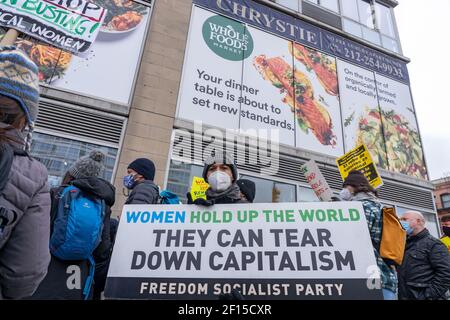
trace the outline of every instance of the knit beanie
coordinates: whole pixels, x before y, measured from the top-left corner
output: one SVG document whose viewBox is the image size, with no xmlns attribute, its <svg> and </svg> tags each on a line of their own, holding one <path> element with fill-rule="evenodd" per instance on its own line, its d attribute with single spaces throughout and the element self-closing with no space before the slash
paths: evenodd
<svg viewBox="0 0 450 320">
<path fill-rule="evenodd" d="M 25 114 L 28 124 L 32 127 L 37 118 L 39 106 L 39 89 L 38 68 L 36 65 L 23 51 L 19 50 L 14 46 L 4 46 L 0 48 L 0 95 L 8 97 L 17 101 Z"/>
<path fill-rule="evenodd" d="M 156 171 L 154 163 L 150 160 L 145 158 L 139 158 L 132 162 L 128 167 L 128 169 L 131 169 L 135 171 L 139 174 L 143 176 L 146 180 L 149 180 L 153 181 L 155 176 L 155 171 Z"/>
<path fill-rule="evenodd" d="M 359 171 L 353 170 L 355 171 L 351 171 L 344 181 L 343 186 L 343 187 L 348 186 L 358 187 L 363 186 L 370 186 L 370 185 L 367 179 L 364 175 L 364 174 Z"/>
<path fill-rule="evenodd" d="M 245 196 L 247 200 L 251 203 L 253 203 L 255 197 L 256 191 L 256 186 L 254 182 L 250 180 L 245 179 L 241 179 L 237 181 L 237 185 L 238 185 L 241 191 Z"/>
<path fill-rule="evenodd" d="M 82 178 L 93 177 L 98 177 L 101 173 L 104 167 L 105 154 L 97 150 L 92 150 L 89 155 L 81 158 L 68 170 L 69 174 L 76 179 Z"/>
<path fill-rule="evenodd" d="M 202 175 L 205 181 L 208 182 L 207 177 L 207 173 L 210 167 L 214 164 L 224 164 L 231 168 L 234 182 L 238 179 L 238 174 L 237 167 L 234 161 L 234 158 L 230 155 L 225 152 L 222 153 L 218 153 L 214 155 L 213 155 L 206 159 L 204 164 L 203 175 Z"/>
</svg>

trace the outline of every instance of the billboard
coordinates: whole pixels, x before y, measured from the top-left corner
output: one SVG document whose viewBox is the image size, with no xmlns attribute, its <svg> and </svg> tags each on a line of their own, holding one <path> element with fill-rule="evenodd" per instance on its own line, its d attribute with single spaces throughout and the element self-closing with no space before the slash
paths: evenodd
<svg viewBox="0 0 450 320">
<path fill-rule="evenodd" d="M 45 0 L 28 1 L 26 0 L 0 0 L 0 26 L 17 29 L 19 31 L 41 40 L 51 45 L 76 54 L 81 54 L 86 52 L 95 40 L 107 13 L 105 9 L 94 3 L 87 1 L 81 0 L 77 2 L 69 1 Z"/>
<path fill-rule="evenodd" d="M 277 130 L 280 143 L 286 145 L 338 158 L 361 144 L 366 145 L 376 165 L 381 168 L 423 179 L 428 178 L 410 91 L 408 83 L 409 79 L 405 63 L 320 29 L 305 22 L 250 1 L 236 0 L 218 3 L 196 0 L 193 9 L 178 104 L 177 117 L 192 121 L 201 121 L 209 125 L 226 129 L 235 129 L 267 139 L 267 133 L 260 133 L 259 129 Z M 263 19 L 250 19 L 244 14 L 251 11 L 258 12 Z M 288 25 L 292 27 L 293 33 L 288 32 Z"/>
<path fill-rule="evenodd" d="M 208 208 L 190 205 L 153 206 L 149 205 L 130 205 L 123 208 L 107 278 L 105 297 L 113 299 L 175 299 L 196 300 L 201 299 L 216 300 L 221 293 L 229 293 L 233 287 L 242 293 L 246 300 L 275 299 L 369 300 L 382 298 L 379 274 L 363 208 L 361 202 L 329 202 L 325 203 L 242 204 L 218 205 Z"/>
<path fill-rule="evenodd" d="M 70 52 L 30 39 L 21 39 L 15 44 L 21 49 L 26 52 L 39 68 L 39 76 L 41 83 L 69 92 L 122 105 L 130 105 L 136 76 L 152 10 L 153 2 L 145 5 L 130 0 L 122 1 L 100 0 L 89 0 L 95 4 L 107 10 L 104 20 L 98 31 L 98 35 L 95 41 L 82 56 L 76 56 Z"/>
</svg>

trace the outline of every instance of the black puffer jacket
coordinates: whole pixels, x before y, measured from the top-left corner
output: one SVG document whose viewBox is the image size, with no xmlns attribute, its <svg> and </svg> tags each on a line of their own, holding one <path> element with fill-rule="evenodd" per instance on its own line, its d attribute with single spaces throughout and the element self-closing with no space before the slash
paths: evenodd
<svg viewBox="0 0 450 320">
<path fill-rule="evenodd" d="M 84 299 L 83 292 L 85 282 L 89 274 L 89 263 L 87 260 L 79 261 L 64 261 L 52 256 L 47 275 L 42 282 L 36 292 L 30 299 L 63 300 L 79 300 Z M 104 200 L 106 205 L 106 211 L 105 215 L 101 241 L 93 253 L 96 266 L 104 264 L 109 259 L 111 252 L 110 225 L 111 206 L 113 206 L 115 201 L 115 188 L 108 181 L 98 178 L 90 177 L 75 180 L 71 182 L 72 185 L 87 193 Z M 62 186 L 51 190 L 52 209 L 51 212 L 51 221 L 54 220 L 57 210 L 59 195 L 66 186 Z M 91 289 L 91 298 L 93 293 L 93 289 Z"/>
<path fill-rule="evenodd" d="M 154 183 L 154 181 L 146 180 L 137 184 L 132 190 L 125 203 L 126 204 L 157 204 L 159 197 L 159 192 L 158 188 Z"/>
<path fill-rule="evenodd" d="M 445 294 L 450 288 L 450 256 L 447 249 L 443 243 L 439 240 L 430 235 L 429 231 L 426 229 L 415 236 L 409 237 L 407 241 L 404 259 L 402 265 L 398 268 L 399 291 L 399 299 L 406 300 L 438 300 L 445 299 Z"/>
</svg>

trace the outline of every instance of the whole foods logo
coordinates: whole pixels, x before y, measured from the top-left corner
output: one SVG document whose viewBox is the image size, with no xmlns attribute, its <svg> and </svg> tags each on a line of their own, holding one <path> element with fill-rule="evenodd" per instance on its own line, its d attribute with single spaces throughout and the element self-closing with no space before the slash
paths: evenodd
<svg viewBox="0 0 450 320">
<path fill-rule="evenodd" d="M 210 49 L 222 58 L 232 61 L 240 61 L 249 57 L 253 51 L 254 46 L 252 37 L 247 28 L 242 24 L 218 15 L 207 19 L 203 26 L 203 38 Z"/>
</svg>

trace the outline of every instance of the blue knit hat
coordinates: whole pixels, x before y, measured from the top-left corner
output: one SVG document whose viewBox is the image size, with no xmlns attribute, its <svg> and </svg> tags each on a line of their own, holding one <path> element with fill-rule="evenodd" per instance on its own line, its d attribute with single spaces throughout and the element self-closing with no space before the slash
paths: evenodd
<svg viewBox="0 0 450 320">
<path fill-rule="evenodd" d="M 14 46 L 4 46 L 0 48 L 0 95 L 8 97 L 17 101 L 23 110 L 23 111 L 26 116 L 28 124 L 32 127 L 37 117 L 39 106 L 39 89 L 38 68 L 36 65 L 23 51 L 19 50 Z"/>
</svg>

